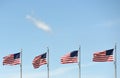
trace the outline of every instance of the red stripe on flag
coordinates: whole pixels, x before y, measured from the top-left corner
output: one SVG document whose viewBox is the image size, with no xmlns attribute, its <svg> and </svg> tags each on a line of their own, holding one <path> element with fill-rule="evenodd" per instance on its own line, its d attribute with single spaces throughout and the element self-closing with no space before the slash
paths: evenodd
<svg viewBox="0 0 120 78">
<path fill-rule="evenodd" d="M 110 62 L 114 61 L 113 55 L 106 55 L 106 51 L 102 51 L 104 52 L 97 52 L 93 54 L 93 61 L 96 62 Z"/>
<path fill-rule="evenodd" d="M 61 64 L 65 64 L 72 63 L 77 63 L 78 61 L 77 57 L 70 57 L 70 53 L 67 54 L 61 57 Z"/>
<path fill-rule="evenodd" d="M 3 65 L 16 65 L 21 63 L 20 58 L 14 59 L 14 54 L 10 54 L 10 55 L 3 57 Z"/>
<path fill-rule="evenodd" d="M 33 61 L 33 63 L 32 63 L 34 68 L 38 68 L 42 65 L 47 64 L 46 58 L 41 58 L 41 55 L 37 56 L 36 56 Z"/>
</svg>

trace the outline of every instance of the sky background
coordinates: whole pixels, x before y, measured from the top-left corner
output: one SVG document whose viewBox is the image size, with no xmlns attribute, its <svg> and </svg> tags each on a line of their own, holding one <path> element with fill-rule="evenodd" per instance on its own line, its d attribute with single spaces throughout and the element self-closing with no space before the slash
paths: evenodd
<svg viewBox="0 0 120 78">
<path fill-rule="evenodd" d="M 65 54 L 74 50 L 76 50 L 80 47 L 78 46 L 81 45 L 81 78 L 114 78 L 114 66 L 113 62 L 105 62 L 99 63 L 92 62 L 93 54 L 93 53 L 110 49 L 115 47 L 115 43 L 117 43 L 117 69 L 118 73 L 117 77 L 120 78 L 120 53 L 119 55 L 120 49 L 120 0 L 19 0 L 0 0 L 0 77 L 3 78 L 20 78 L 20 69 L 19 65 L 13 66 L 3 66 L 2 63 L 3 57 L 9 54 L 16 53 L 21 51 L 21 47 L 23 50 L 23 78 L 47 78 L 47 65 L 44 65 L 37 69 L 33 69 L 32 62 L 35 56 L 39 55 L 47 51 L 47 47 L 49 47 L 50 53 L 50 78 L 78 78 L 78 64 L 60 64 L 60 58 Z"/>
</svg>

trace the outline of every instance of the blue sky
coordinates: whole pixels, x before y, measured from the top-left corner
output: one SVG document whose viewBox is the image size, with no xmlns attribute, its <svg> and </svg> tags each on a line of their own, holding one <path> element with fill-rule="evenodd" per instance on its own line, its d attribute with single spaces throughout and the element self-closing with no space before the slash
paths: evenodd
<svg viewBox="0 0 120 78">
<path fill-rule="evenodd" d="M 117 62 L 118 78 L 120 78 L 119 71 L 120 73 L 120 53 L 119 55 L 120 49 L 120 35 L 119 37 L 120 31 L 120 1 L 118 0 L 63 0 L 28 0 L 23 0 L 19 1 L 15 0 L 1 0 L 0 3 L 0 58 L 0 76 L 3 78 L 19 78 L 19 65 L 15 66 L 3 66 L 2 63 L 3 57 L 9 54 L 16 53 L 23 49 L 23 78 L 47 78 L 47 66 L 45 65 L 42 66 L 38 69 L 34 69 L 32 65 L 32 61 L 34 57 L 47 51 L 47 47 L 49 47 L 50 51 L 50 78 L 64 78 L 68 77 L 69 78 L 78 78 L 78 65 L 76 64 L 68 64 L 64 65 L 60 64 L 60 57 L 69 52 L 75 50 L 79 48 L 79 45 L 81 45 L 81 77 L 84 78 L 114 78 L 114 67 L 113 62 L 99 63 L 92 62 L 93 54 L 95 52 L 97 52 L 109 49 L 114 48 L 116 42 L 117 44 Z"/>
</svg>

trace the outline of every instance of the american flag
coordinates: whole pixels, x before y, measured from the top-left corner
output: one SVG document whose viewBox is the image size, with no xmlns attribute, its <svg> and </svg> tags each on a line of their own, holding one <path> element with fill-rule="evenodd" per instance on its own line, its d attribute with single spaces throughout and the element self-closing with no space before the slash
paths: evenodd
<svg viewBox="0 0 120 78">
<path fill-rule="evenodd" d="M 106 50 L 101 52 L 97 52 L 93 54 L 93 61 L 96 62 L 110 62 L 114 61 L 113 54 L 113 50 L 115 49 L 108 49 L 110 50 Z"/>
<path fill-rule="evenodd" d="M 61 57 L 61 64 L 76 63 L 78 62 L 78 57 L 77 59 L 78 55 L 78 50 L 74 51 L 73 51 L 69 53 L 64 55 L 64 56 Z"/>
<path fill-rule="evenodd" d="M 33 66 L 35 69 L 40 67 L 42 65 L 47 64 L 47 60 L 46 59 L 47 53 L 43 53 L 45 54 L 42 54 L 38 56 L 35 57 L 32 64 L 33 64 Z"/>
<path fill-rule="evenodd" d="M 14 53 L 16 54 L 11 54 L 7 56 L 3 57 L 3 65 L 17 65 L 21 63 L 20 58 L 20 53 Z"/>
</svg>

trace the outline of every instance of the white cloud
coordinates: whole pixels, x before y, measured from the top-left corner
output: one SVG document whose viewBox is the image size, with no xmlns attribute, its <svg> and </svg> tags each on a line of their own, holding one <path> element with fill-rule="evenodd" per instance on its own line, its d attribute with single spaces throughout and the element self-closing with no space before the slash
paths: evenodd
<svg viewBox="0 0 120 78">
<path fill-rule="evenodd" d="M 26 15 L 26 18 L 31 21 L 34 25 L 43 30 L 46 32 L 52 32 L 51 28 L 45 23 L 35 18 L 30 15 Z"/>
</svg>

